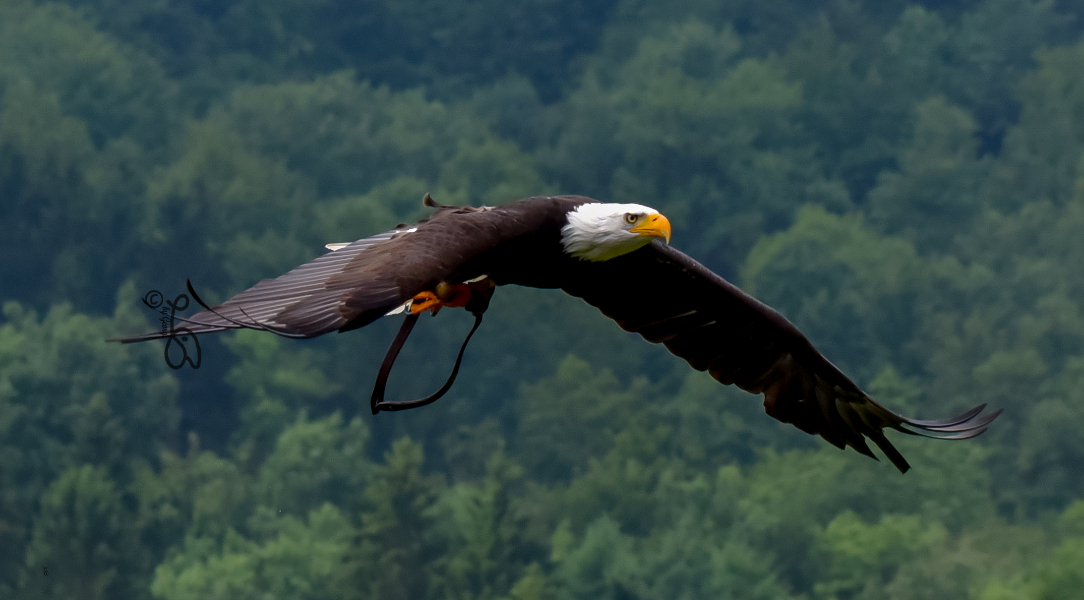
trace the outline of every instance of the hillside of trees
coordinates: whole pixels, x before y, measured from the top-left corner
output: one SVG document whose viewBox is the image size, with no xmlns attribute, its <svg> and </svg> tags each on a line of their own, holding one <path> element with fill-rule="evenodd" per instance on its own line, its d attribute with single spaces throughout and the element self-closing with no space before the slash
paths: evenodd
<svg viewBox="0 0 1084 600">
<path fill-rule="evenodd" d="M 679 0 L 663 3 L 640 0 L 215 0 L 0 0 L 0 597 L 122 600 L 311 599 L 600 600 L 730 598 L 749 600 L 1048 600 L 1080 598 L 1084 580 L 1084 3 L 1071 0 Z M 984 402 L 1006 410 L 986 435 L 965 443 L 889 436 L 914 467 L 907 475 L 766 417 L 760 398 L 723 386 L 559 291 L 500 288 L 448 397 L 424 409 L 370 416 L 367 397 L 399 320 L 389 318 L 359 331 L 299 342 L 252 331 L 202 337 L 202 367 L 169 369 L 160 342 L 119 346 L 104 339 L 156 330 L 159 316 L 140 301 L 152 289 L 175 298 L 188 280 L 212 303 L 322 254 L 325 243 L 351 241 L 428 215 L 420 200 L 426 192 L 445 204 L 493 205 L 536 194 L 567 193 L 653 206 L 671 218 L 676 246 L 780 311 L 876 400 L 905 415 L 938 419 Z M 441 384 L 472 318 L 450 309 L 420 322 L 389 384 L 389 399 L 425 396 Z"/>
</svg>

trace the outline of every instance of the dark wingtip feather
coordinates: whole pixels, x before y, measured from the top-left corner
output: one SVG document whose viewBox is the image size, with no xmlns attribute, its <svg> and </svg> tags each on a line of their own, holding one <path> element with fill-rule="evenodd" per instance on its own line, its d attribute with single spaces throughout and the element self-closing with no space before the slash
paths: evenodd
<svg viewBox="0 0 1084 600">
<path fill-rule="evenodd" d="M 980 405 L 952 418 L 941 420 L 923 420 L 911 419 L 897 415 L 869 400 L 872 405 L 880 408 L 897 420 L 895 424 L 889 422 L 884 425 L 906 434 L 944 440 L 964 440 L 976 437 L 984 433 L 995 419 L 1004 411 L 1000 409 L 986 415 L 980 415 L 987 405 Z M 875 442 L 881 450 L 902 473 L 908 472 L 910 466 L 900 453 L 896 450 L 884 435 L 880 426 L 874 426 L 867 421 L 868 428 L 862 432 Z M 866 413 L 859 413 L 863 420 L 868 420 Z"/>
<path fill-rule="evenodd" d="M 977 415 L 970 420 L 955 425 L 940 427 L 928 427 L 923 429 L 931 432 L 942 433 L 948 433 L 963 432 L 986 427 L 998 417 L 1002 413 L 1002 409 L 980 418 Z"/>
<path fill-rule="evenodd" d="M 868 436 L 877 444 L 879 448 L 901 473 L 905 473 L 911 468 L 909 464 L 899 451 L 894 447 L 880 430 L 867 433 Z"/>
<path fill-rule="evenodd" d="M 938 436 L 925 436 L 931 439 L 946 440 L 962 440 L 971 439 L 980 435 L 987 431 L 988 427 L 984 426 L 973 430 L 970 430 L 948 435 Z"/>
<path fill-rule="evenodd" d="M 869 457 L 878 460 L 877 456 L 872 451 L 865 442 L 864 438 L 858 435 L 858 441 L 853 441 L 850 443 L 851 447 L 861 454 Z"/>
<path fill-rule="evenodd" d="M 911 419 L 903 419 L 899 430 L 926 437 L 940 439 L 968 439 L 983 433 L 995 419 L 1002 414 L 1003 408 L 981 417 L 978 416 L 987 404 L 983 404 L 957 417 L 940 421 L 923 421 Z"/>
<path fill-rule="evenodd" d="M 938 428 L 957 425 L 968 421 L 980 413 L 986 408 L 987 404 L 983 403 L 955 417 L 941 420 L 928 420 L 906 419 L 907 424 L 922 428 Z"/>
</svg>

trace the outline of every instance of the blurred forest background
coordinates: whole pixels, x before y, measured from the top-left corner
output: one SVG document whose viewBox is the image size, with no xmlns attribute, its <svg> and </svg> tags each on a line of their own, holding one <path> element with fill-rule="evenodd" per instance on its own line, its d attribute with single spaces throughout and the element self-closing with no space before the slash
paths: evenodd
<svg viewBox="0 0 1084 600">
<path fill-rule="evenodd" d="M 1080 0 L 772 0 L 368 0 L 73 0 L 0 2 L 0 597 L 120 600 L 393 599 L 1054 599 L 1080 598 L 1084 584 L 1084 5 Z M 157 316 L 139 301 L 152 288 L 173 299 L 188 278 L 213 302 L 321 254 L 325 243 L 353 240 L 426 215 L 419 200 L 426 191 L 443 203 L 493 204 L 540 193 L 573 193 L 658 207 L 675 225 L 674 244 L 778 309 L 856 381 L 886 405 L 919 418 L 943 417 L 984 401 L 1006 411 L 986 436 L 966 444 L 892 438 L 915 467 L 908 475 L 772 421 L 757 398 L 717 383 L 560 292 L 501 288 L 449 397 L 422 410 L 370 416 L 366 400 L 397 320 L 304 343 L 255 332 L 204 337 L 202 369 L 169 370 L 158 342 L 123 347 L 103 339 L 158 329 Z M 389 399 L 418 397 L 439 386 L 472 319 L 452 309 L 421 323 L 389 386 Z"/>
</svg>

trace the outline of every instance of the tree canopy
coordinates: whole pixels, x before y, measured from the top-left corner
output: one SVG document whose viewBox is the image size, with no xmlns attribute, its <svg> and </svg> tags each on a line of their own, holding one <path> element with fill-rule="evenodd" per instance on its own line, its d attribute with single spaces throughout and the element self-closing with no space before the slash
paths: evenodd
<svg viewBox="0 0 1084 600">
<path fill-rule="evenodd" d="M 279 598 L 497 600 L 743 598 L 829 600 L 954 598 L 1054 600 L 1080 597 L 1084 559 L 1084 60 L 1084 5 L 1050 0 L 679 0 L 521 0 L 258 1 L 0 0 L 0 475 L 0 597 L 148 600 Z M 933 419 L 985 401 L 1006 411 L 985 437 L 961 444 L 892 438 L 915 467 L 907 476 L 767 418 L 757 398 L 717 383 L 560 292 L 501 288 L 450 396 L 426 409 L 369 416 L 366 399 L 396 322 L 303 343 L 248 331 L 203 338 L 202 368 L 169 370 L 160 344 L 114 345 L 104 339 L 158 329 L 160 315 L 139 301 L 152 288 L 173 299 L 189 279 L 213 302 L 319 255 L 325 243 L 351 241 L 424 216 L 425 192 L 444 204 L 494 204 L 543 193 L 572 193 L 656 207 L 674 223 L 674 244 L 779 310 L 873 397 L 895 410 Z M 471 320 L 452 309 L 422 323 L 399 363 L 434 366 L 392 376 L 390 395 L 418 397 L 439 386 Z"/>
</svg>

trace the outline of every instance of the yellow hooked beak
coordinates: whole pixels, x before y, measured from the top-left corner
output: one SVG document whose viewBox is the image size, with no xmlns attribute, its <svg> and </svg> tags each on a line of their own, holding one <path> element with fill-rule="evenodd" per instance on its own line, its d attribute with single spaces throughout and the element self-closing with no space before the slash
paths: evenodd
<svg viewBox="0 0 1084 600">
<path fill-rule="evenodd" d="M 649 237 L 656 237 L 665 239 L 666 243 L 669 244 L 671 237 L 671 225 L 668 219 L 664 216 L 660 214 L 652 214 L 646 216 L 640 224 L 628 231 Z"/>
</svg>

